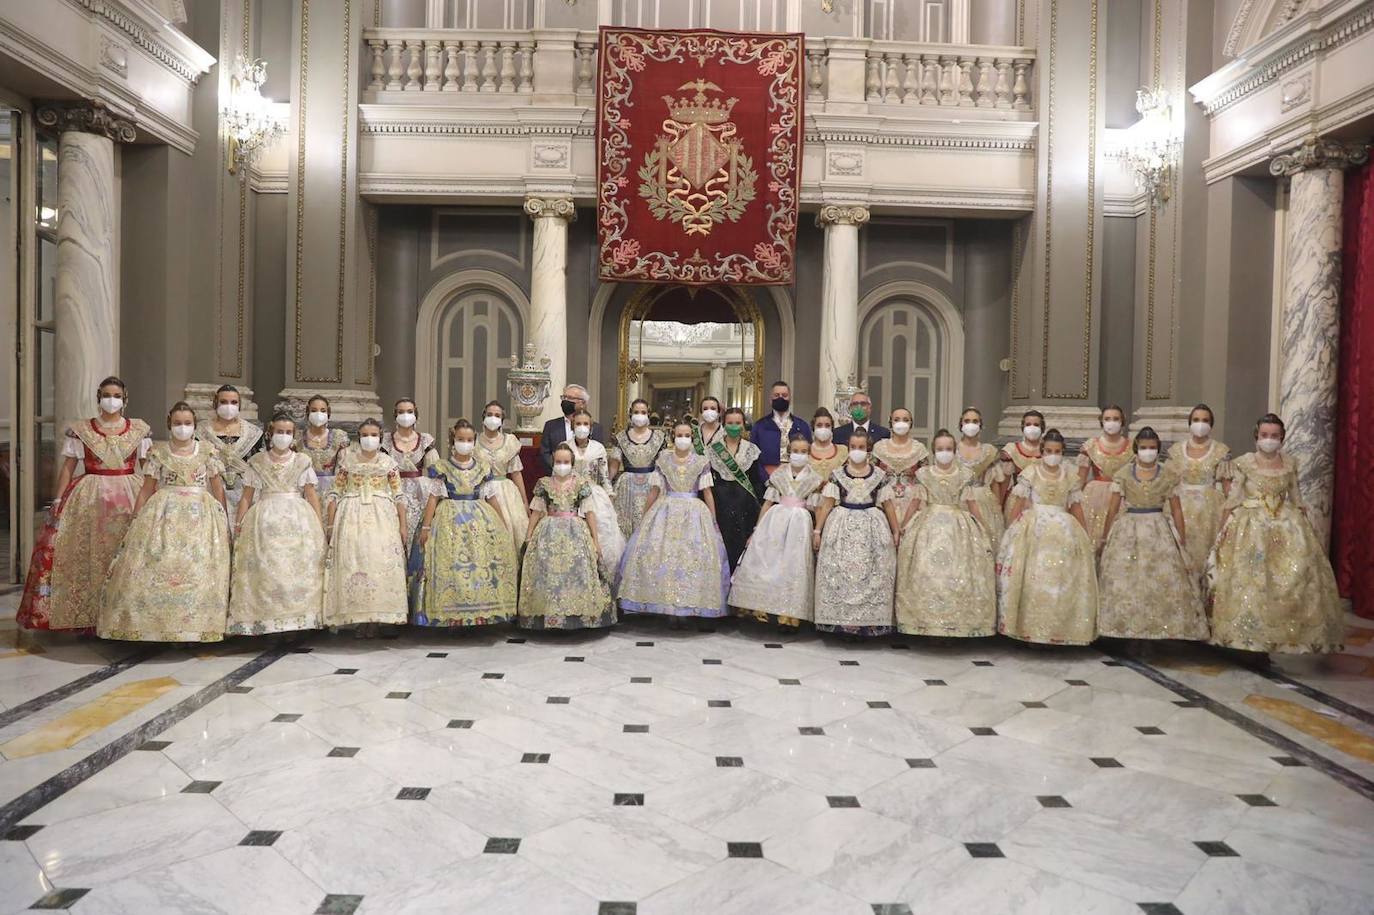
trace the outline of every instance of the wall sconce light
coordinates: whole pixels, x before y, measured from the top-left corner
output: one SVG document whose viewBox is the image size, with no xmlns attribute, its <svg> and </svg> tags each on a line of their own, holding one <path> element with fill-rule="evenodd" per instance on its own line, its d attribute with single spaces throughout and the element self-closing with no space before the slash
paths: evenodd
<svg viewBox="0 0 1374 915">
<path fill-rule="evenodd" d="M 1182 143 L 1180 133 L 1176 127 L 1175 112 L 1167 90 L 1142 88 L 1137 91 L 1136 108 L 1141 118 L 1126 130 L 1124 155 L 1134 174 L 1137 189 L 1145 191 L 1153 205 L 1163 204 L 1169 199 Z"/>
<path fill-rule="evenodd" d="M 245 172 L 261 150 L 285 131 L 285 125 L 276 113 L 274 103 L 262 95 L 261 89 L 266 77 L 266 61 L 259 59 L 250 60 L 241 56 L 237 61 L 230 82 L 229 102 L 221 111 L 228 143 L 227 157 L 229 173 L 244 178 Z"/>
</svg>

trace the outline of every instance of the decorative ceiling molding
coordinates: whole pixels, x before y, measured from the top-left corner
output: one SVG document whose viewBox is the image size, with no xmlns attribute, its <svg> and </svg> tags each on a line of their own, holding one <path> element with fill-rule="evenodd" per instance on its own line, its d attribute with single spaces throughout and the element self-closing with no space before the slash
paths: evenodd
<svg viewBox="0 0 1374 915">
<path fill-rule="evenodd" d="M 143 0 L 67 0 L 121 32 L 153 59 L 193 86 L 215 62 L 215 58 L 180 31 L 151 4 Z"/>
</svg>

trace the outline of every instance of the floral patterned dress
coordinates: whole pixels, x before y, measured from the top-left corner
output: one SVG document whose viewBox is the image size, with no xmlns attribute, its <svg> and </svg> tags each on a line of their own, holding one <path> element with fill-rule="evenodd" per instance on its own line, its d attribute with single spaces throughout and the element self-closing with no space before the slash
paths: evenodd
<svg viewBox="0 0 1374 915">
<path fill-rule="evenodd" d="M 299 430 L 295 437 L 295 448 L 310 458 L 317 481 L 316 486 L 317 495 L 323 503 L 333 485 L 337 460 L 342 452 L 351 444 L 348 433 L 342 429 L 332 429 L 327 431 L 322 444 L 314 446 L 307 431 Z"/>
<path fill-rule="evenodd" d="M 217 452 L 203 441 L 195 441 L 191 455 L 173 454 L 168 443 L 160 442 L 151 448 L 144 469 L 145 477 L 156 480 L 158 487 L 135 517 L 112 564 L 102 598 L 97 633 L 102 638 L 137 641 L 186 642 L 219 642 L 224 637 L 229 598 L 231 555 L 228 520 L 224 509 L 209 491 L 209 480 L 223 472 Z"/>
<path fill-rule="evenodd" d="M 914 439 L 910 440 L 906 449 L 899 449 L 891 439 L 884 439 L 872 444 L 872 456 L 874 464 L 888 476 L 891 495 L 899 520 L 904 518 L 915 491 L 917 469 L 929 461 L 930 453 L 924 444 Z"/>
<path fill-rule="evenodd" d="M 503 521 L 511 533 L 514 546 L 517 554 L 524 544 L 528 525 L 528 516 L 524 493 L 508 474 L 522 472 L 524 468 L 519 456 L 521 448 L 520 440 L 514 434 L 502 433 L 498 443 L 493 446 L 482 433 L 476 436 L 476 452 L 493 470 L 496 475 L 494 482 L 498 500 L 501 505 Z"/>
<path fill-rule="evenodd" d="M 660 453 L 649 485 L 659 488 L 660 494 L 627 544 L 620 567 L 617 592 L 622 610 L 676 616 L 717 617 L 725 616 L 730 577 L 725 545 L 699 492 L 713 485 L 708 459 L 693 452 L 685 463 L 679 462 L 672 452 Z"/>
<path fill-rule="evenodd" d="M 1021 475 L 1026 469 L 1039 461 L 1040 453 L 1025 450 L 1024 443 L 1019 441 L 1006 443 L 999 454 L 1000 465 L 1003 472 L 1003 481 L 1012 484 L 1004 496 L 1003 509 L 1004 527 L 1009 524 L 1013 503 L 1011 492 Z"/>
<path fill-rule="evenodd" d="M 133 510 L 142 481 L 137 466 L 151 445 L 148 425 L 140 419 L 126 419 L 120 433 L 104 433 L 97 418 L 69 424 L 61 456 L 80 460 L 83 473 L 74 477 L 51 508 L 35 545 L 17 617 L 20 626 L 33 629 L 91 632 L 99 614 L 100 594 L 111 562 L 134 516 Z"/>
<path fill-rule="evenodd" d="M 881 506 L 891 498 L 887 475 L 873 465 L 867 477 L 853 477 L 848 464 L 832 472 L 821 496 L 837 502 L 825 520 L 816 567 L 815 625 L 818 630 L 865 636 L 886 634 L 893 630 L 896 552 L 889 523 Z"/>
<path fill-rule="evenodd" d="M 1068 509 L 1082 498 L 1077 473 L 1061 465 L 1056 476 L 1038 461 L 1022 470 L 1011 495 L 1030 501 L 1019 517 L 1006 530 L 997 553 L 998 632 L 1024 641 L 1057 644 L 1088 644 L 1095 639 L 1098 593 L 1095 566 L 1095 550 L 1081 524 Z"/>
<path fill-rule="evenodd" d="M 1225 499 L 1222 484 L 1229 483 L 1232 476 L 1230 450 L 1222 441 L 1210 440 L 1204 456 L 1195 459 L 1189 452 L 1187 441 L 1173 443 L 1168 452 L 1168 465 L 1174 468 L 1179 480 L 1177 490 L 1184 518 L 1186 555 L 1192 572 L 1201 582 L 1205 582 L 1206 561 L 1218 534 Z"/>
<path fill-rule="evenodd" d="M 381 450 L 388 454 L 396 464 L 402 487 L 402 500 L 405 506 L 406 518 L 404 548 L 409 551 L 424 512 L 430 491 L 430 486 L 426 479 L 426 470 L 439 460 L 433 447 L 435 438 L 427 433 L 417 433 L 419 438 L 411 450 L 402 450 L 395 441 L 394 432 L 385 432 L 381 438 Z"/>
<path fill-rule="evenodd" d="M 1344 621 L 1332 567 L 1304 511 L 1299 494 L 1297 462 L 1285 453 L 1281 470 L 1260 468 L 1252 452 L 1231 463 L 1234 476 L 1226 507 L 1232 511 L 1218 538 L 1208 563 L 1213 644 L 1245 650 L 1284 653 L 1333 653 L 1343 649 Z"/>
<path fill-rule="evenodd" d="M 967 637 L 991 636 L 996 633 L 996 592 L 994 562 L 986 533 L 965 504 L 975 499 L 972 471 L 956 464 L 946 473 L 931 465 L 918 469 L 911 496 L 924 504 L 904 529 L 897 555 L 897 582 L 895 608 L 897 630 L 904 634 Z"/>
<path fill-rule="evenodd" d="M 346 448 L 337 463 L 335 481 L 328 498 L 336 506 L 325 563 L 324 625 L 343 626 L 371 623 L 406 623 L 407 603 L 405 557 L 399 530 L 396 503 L 404 499 L 396 463 L 382 451 L 366 461 L 357 445 Z"/>
<path fill-rule="evenodd" d="M 574 442 L 570 443 L 574 454 L 574 469 L 577 475 L 585 477 L 592 485 L 587 510 L 592 512 L 597 529 L 597 540 L 600 551 L 600 567 L 603 575 L 608 582 L 614 580 L 626 543 L 626 537 L 621 529 L 614 501 L 614 493 L 609 479 L 608 452 L 601 443 L 588 439 L 585 445 L 580 447 Z"/>
<path fill-rule="evenodd" d="M 450 457 L 429 466 L 428 493 L 440 499 L 432 519 L 430 535 L 422 550 L 417 542 L 411 549 L 410 578 L 412 621 L 421 626 L 478 626 L 509 622 L 516 616 L 518 560 L 510 535 L 497 510 L 486 500 L 498 497 L 497 478 L 490 465 L 474 456 L 463 466 Z"/>
<path fill-rule="evenodd" d="M 997 496 L 992 486 L 1006 481 L 1006 473 L 999 459 L 999 451 L 994 445 L 980 442 L 976 458 L 969 460 L 965 458 L 961 447 L 956 446 L 956 458 L 959 464 L 971 472 L 971 480 L 969 484 L 972 500 L 978 508 L 979 519 L 985 531 L 994 555 L 1005 530 L 1005 519 Z"/>
<path fill-rule="evenodd" d="M 824 482 L 808 465 L 796 474 L 788 464 L 776 469 L 769 479 L 763 498 L 771 506 L 759 522 L 732 578 L 728 605 L 752 612 L 766 620 L 770 615 L 785 625 L 796 625 L 802 620 L 810 621 L 814 614 L 815 559 L 812 547 L 813 512 Z"/>
<path fill-rule="evenodd" d="M 610 590 L 599 569 L 599 561 L 584 514 L 591 506 L 596 485 L 583 476 L 572 476 L 559 480 L 547 477 L 536 483 L 529 511 L 546 513 L 532 532 L 523 560 L 518 607 L 518 624 L 521 628 L 570 630 L 608 627 L 616 623 L 616 613 Z"/>
<path fill-rule="evenodd" d="M 310 455 L 292 452 L 285 462 L 274 461 L 272 452 L 260 452 L 249 459 L 244 484 L 254 490 L 253 502 L 244 517 L 234 547 L 227 635 L 253 635 L 320 628 L 322 624 L 325 542 L 321 519 L 302 495 L 303 487 L 318 483 Z"/>
<path fill-rule="evenodd" d="M 1196 575 L 1191 571 L 1172 518 L 1169 504 L 1179 480 L 1173 461 L 1158 466 L 1153 477 L 1142 479 L 1140 466 L 1134 461 L 1117 471 L 1112 484 L 1113 492 L 1121 496 L 1121 507 L 1112 524 L 1099 562 L 1099 588 L 1098 631 L 1101 636 L 1141 639 L 1179 639 L 1206 640 L 1208 628 Z M 1185 518 L 1184 536 L 1192 537 Z"/>
<path fill-rule="evenodd" d="M 198 423 L 196 429 L 196 438 L 208 444 L 215 449 L 222 466 L 221 480 L 225 493 L 228 511 L 232 517 L 235 513 L 242 494 L 244 475 L 247 469 L 247 459 L 262 447 L 264 440 L 263 429 L 247 420 L 239 419 L 239 435 L 233 436 L 216 432 L 212 420 L 204 420 Z"/>
<path fill-rule="evenodd" d="M 655 429 L 649 432 L 648 439 L 641 444 L 630 437 L 630 430 L 623 430 L 617 434 L 613 447 L 608 450 L 608 458 L 621 464 L 614 483 L 614 504 L 619 525 L 623 535 L 628 539 L 637 529 L 643 518 L 646 503 L 652 487 L 656 460 L 665 447 L 666 435 L 662 430 Z"/>
<path fill-rule="evenodd" d="M 1132 462 L 1134 456 L 1130 439 L 1123 436 L 1122 441 L 1114 448 L 1105 443 L 1101 437 L 1096 437 L 1085 442 L 1080 450 L 1077 463 L 1078 468 L 1088 468 L 1088 478 L 1082 489 L 1082 507 L 1090 539 L 1095 547 L 1102 543 L 1107 514 L 1113 492 L 1113 481 L 1117 472 Z"/>
</svg>

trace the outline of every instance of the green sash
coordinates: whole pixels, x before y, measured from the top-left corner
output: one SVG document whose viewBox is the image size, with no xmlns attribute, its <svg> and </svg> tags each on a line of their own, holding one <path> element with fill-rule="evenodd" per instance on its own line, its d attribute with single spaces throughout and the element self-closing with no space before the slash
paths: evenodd
<svg viewBox="0 0 1374 915">
<path fill-rule="evenodd" d="M 750 480 L 744 471 L 740 469 L 733 456 L 726 449 L 723 441 L 717 441 L 711 445 L 712 449 L 720 458 L 737 483 L 743 487 L 756 501 L 758 497 Z"/>
</svg>

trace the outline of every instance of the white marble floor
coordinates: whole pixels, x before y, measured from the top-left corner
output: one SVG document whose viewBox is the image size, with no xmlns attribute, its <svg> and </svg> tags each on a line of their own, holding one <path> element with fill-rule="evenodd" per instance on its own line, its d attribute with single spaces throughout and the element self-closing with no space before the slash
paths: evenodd
<svg viewBox="0 0 1374 915">
<path fill-rule="evenodd" d="M 161 649 L 111 672 L 130 647 L 51 635 L 17 636 L 7 618 L 0 655 L 0 914 L 42 906 L 84 913 L 775 913 L 1246 913 L 1374 913 L 1374 743 L 1368 673 L 1310 659 L 1282 668 L 1300 687 L 1245 670 L 1211 651 L 1170 646 L 1120 660 L 1091 649 L 1041 650 L 1003 640 L 839 642 L 726 621 L 714 632 L 681 632 L 643 621 L 595 635 L 414 632 L 374 642 L 316 633 L 295 646 L 248 638 L 204 649 Z M 1349 703 L 1349 715 L 1303 693 L 1302 683 Z M 51 691 L 85 676 L 88 684 L 52 699 Z"/>
</svg>

